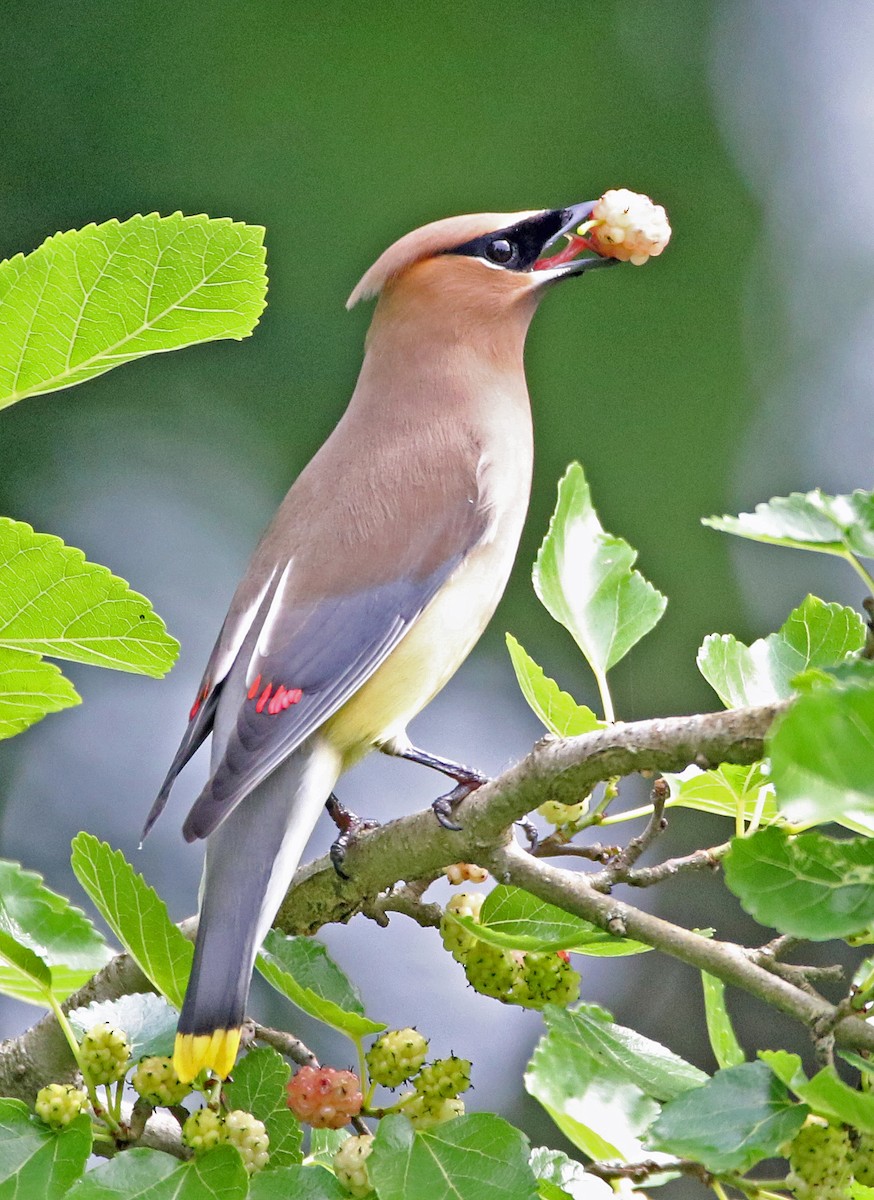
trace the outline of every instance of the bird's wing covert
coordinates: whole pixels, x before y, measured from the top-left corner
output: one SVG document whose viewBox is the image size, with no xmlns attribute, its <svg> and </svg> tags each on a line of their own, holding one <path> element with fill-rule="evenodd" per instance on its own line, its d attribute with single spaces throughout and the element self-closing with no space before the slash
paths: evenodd
<svg viewBox="0 0 874 1200">
<path fill-rule="evenodd" d="M 232 670 L 222 702 L 228 703 L 227 687 L 238 687 L 240 698 L 236 719 L 220 762 L 189 814 L 182 831 L 188 840 L 204 837 L 251 791 L 360 688 L 395 647 L 465 554 L 458 551 L 423 578 L 405 577 L 349 594 L 331 596 L 307 605 L 282 608 L 282 579 L 261 627 L 243 648 L 242 655 L 249 655 L 247 671 Z M 475 544 L 478 534 L 465 548 Z"/>
</svg>

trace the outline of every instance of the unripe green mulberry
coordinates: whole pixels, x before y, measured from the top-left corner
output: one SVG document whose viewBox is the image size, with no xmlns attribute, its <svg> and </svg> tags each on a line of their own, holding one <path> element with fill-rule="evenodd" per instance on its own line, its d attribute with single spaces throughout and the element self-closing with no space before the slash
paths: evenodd
<svg viewBox="0 0 874 1200">
<path fill-rule="evenodd" d="M 224 1140 L 223 1119 L 219 1114 L 208 1108 L 202 1108 L 191 1113 L 184 1123 L 182 1131 L 182 1140 L 196 1153 L 202 1153 L 213 1148 Z"/>
<path fill-rule="evenodd" d="M 565 1006 L 578 998 L 580 989 L 580 977 L 563 955 L 555 952 L 529 952 L 525 953 L 521 966 L 518 981 L 511 998 L 513 1002 L 525 1007 L 540 1009 L 547 1003 Z"/>
<path fill-rule="evenodd" d="M 521 954 L 511 951 L 477 940 L 463 962 L 467 978 L 472 987 L 480 993 L 500 1000 L 506 1003 L 511 1002 L 512 993 L 519 977 L 520 970 Z"/>
<path fill-rule="evenodd" d="M 236 1147 L 242 1156 L 245 1169 L 251 1175 L 262 1169 L 269 1160 L 269 1138 L 263 1123 L 255 1118 L 253 1114 L 243 1110 L 233 1110 L 226 1115 L 224 1119 L 222 1140 Z"/>
<path fill-rule="evenodd" d="M 427 1039 L 413 1028 L 407 1028 L 395 1031 L 391 1031 L 379 1037 L 367 1053 L 366 1059 L 372 1082 L 393 1089 L 412 1077 L 421 1066 L 426 1057 L 428 1044 Z"/>
<path fill-rule="evenodd" d="M 810 1123 L 803 1126 L 791 1144 L 789 1157 L 791 1170 L 787 1183 L 793 1186 L 796 1200 L 846 1200 L 851 1176 L 850 1153 L 850 1139 L 845 1129 Z"/>
<path fill-rule="evenodd" d="M 471 1061 L 454 1056 L 440 1059 L 424 1067 L 414 1081 L 415 1090 L 418 1094 L 438 1100 L 454 1097 L 467 1090 L 470 1086 Z"/>
<path fill-rule="evenodd" d="M 95 1024 L 83 1037 L 80 1048 L 82 1066 L 94 1084 L 109 1084 L 122 1078 L 126 1072 L 130 1057 L 130 1046 L 124 1033 L 106 1022 Z"/>
<path fill-rule="evenodd" d="M 177 1104 L 189 1093 L 191 1086 L 180 1082 L 170 1059 L 158 1056 L 150 1056 L 141 1059 L 131 1078 L 132 1087 L 152 1106 L 169 1106 Z"/>
<path fill-rule="evenodd" d="M 36 1097 L 35 1110 L 40 1119 L 54 1128 L 62 1128 L 68 1125 L 87 1108 L 87 1095 L 83 1090 L 69 1084 L 52 1083 L 40 1089 Z"/>
<path fill-rule="evenodd" d="M 856 1182 L 874 1188 L 874 1134 L 866 1133 L 860 1133 L 856 1138 L 851 1155 L 851 1161 L 853 1176 Z"/>
<path fill-rule="evenodd" d="M 586 813 L 589 801 L 585 800 L 573 805 L 564 804 L 553 801 L 548 801 L 541 805 L 537 811 L 547 821 L 557 827 L 561 827 L 574 824 L 580 820 Z"/>
<path fill-rule="evenodd" d="M 472 892 L 460 892 L 454 894 L 446 905 L 446 914 L 442 919 L 440 929 L 444 947 L 449 951 L 456 960 L 463 963 L 469 953 L 478 942 L 477 938 L 451 918 L 451 914 L 469 917 L 478 922 L 483 902 L 485 898 L 484 893 Z"/>
<path fill-rule="evenodd" d="M 372 1190 L 367 1167 L 367 1160 L 373 1148 L 374 1136 L 370 1133 L 347 1138 L 336 1151 L 333 1161 L 334 1172 L 339 1182 L 353 1197 L 362 1198 L 370 1195 Z"/>
<path fill-rule="evenodd" d="M 407 1100 L 401 1110 L 416 1130 L 425 1130 L 463 1115 L 465 1111 L 464 1101 L 456 1097 L 439 1098 L 414 1092 L 400 1099 Z"/>
</svg>

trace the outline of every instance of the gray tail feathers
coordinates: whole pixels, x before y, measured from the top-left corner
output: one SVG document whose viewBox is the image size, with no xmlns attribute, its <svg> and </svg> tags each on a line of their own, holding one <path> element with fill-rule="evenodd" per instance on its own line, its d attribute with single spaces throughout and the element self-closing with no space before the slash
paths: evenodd
<svg viewBox="0 0 874 1200">
<path fill-rule="evenodd" d="M 278 910 L 312 830 L 341 770 L 340 755 L 323 739 L 315 735 L 251 792 L 208 838 L 201 892 L 200 916 L 193 966 L 178 1026 L 179 1033 L 200 1035 L 239 1027 L 244 1020 L 251 976 L 257 951 Z"/>
</svg>

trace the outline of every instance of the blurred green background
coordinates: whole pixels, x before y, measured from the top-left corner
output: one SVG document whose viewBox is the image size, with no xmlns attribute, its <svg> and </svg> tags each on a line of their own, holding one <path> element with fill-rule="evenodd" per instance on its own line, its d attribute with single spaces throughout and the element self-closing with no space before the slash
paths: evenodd
<svg viewBox="0 0 874 1200">
<path fill-rule="evenodd" d="M 605 526 L 640 549 L 642 571 L 671 598 L 663 623 L 614 673 L 618 712 L 627 719 L 717 706 L 693 664 L 702 636 L 717 629 L 750 639 L 774 628 L 808 588 L 856 603 L 850 580 L 783 552 L 733 545 L 698 521 L 796 488 L 870 486 L 870 398 L 874 185 L 871 181 L 871 18 L 847 0 L 806 4 L 692 0 L 592 0 L 543 12 L 525 3 L 212 3 L 86 0 L 70 8 L 38 2 L 4 9 L 0 253 L 27 251 L 53 231 L 151 210 L 230 216 L 267 226 L 269 306 L 254 337 L 133 363 L 73 391 L 24 402 L 0 416 L 0 511 L 61 535 L 144 590 L 184 644 L 179 666 L 164 684 L 70 668 L 86 702 L 0 747 L 1 854 L 22 859 L 68 889 L 68 838 L 82 825 L 132 851 L 230 595 L 257 535 L 290 482 L 337 420 L 353 385 L 370 312 L 342 307 L 359 275 L 388 243 L 418 224 L 451 213 L 567 205 L 625 185 L 666 204 L 675 232 L 668 252 L 645 268 L 596 273 L 550 294 L 534 323 L 527 353 L 538 448 L 530 518 L 510 590 L 478 653 L 421 720 L 435 748 L 494 769 L 527 750 L 538 731 L 515 692 L 502 641 L 509 628 L 564 686 L 593 702 L 596 693 L 568 638 L 536 603 L 529 568 L 553 505 L 556 481 L 571 458 L 583 461 Z M 651 958 L 589 971 L 583 991 L 711 1069 L 694 974 Z M 177 917 L 194 907 L 199 851 L 180 845 L 178 800 L 137 863 L 167 894 Z M 373 932 L 360 921 L 328 937 L 347 966 L 402 951 L 407 968 L 437 972 L 435 946 L 419 931 Z M 646 901 L 699 927 L 713 922 L 724 936 L 763 938 L 712 883 L 697 880 Z M 362 811 L 397 812 L 430 798 L 434 782 L 379 761 L 343 794 Z M 511 1046 L 487 1077 L 503 1110 L 550 1138 L 535 1110 L 520 1113 L 519 1072 L 538 1030 L 537 1019 L 501 1010 Z M 446 1008 L 488 1028 L 496 1006 L 433 974 L 433 1022 L 454 1029 Z M 408 1023 L 401 986 L 372 978 L 364 993 L 385 1019 Z M 675 820 L 665 851 L 724 839 L 720 824 Z M 733 997 L 740 1026 L 761 1044 L 763 1011 Z M 2 1011 L 7 1033 L 30 1022 L 32 1012 L 12 1005 Z M 482 1086 L 479 1104 L 497 1102 Z"/>
<path fill-rule="evenodd" d="M 496 646 L 504 626 L 539 625 L 535 637 L 546 656 L 566 650 L 565 637 L 539 616 L 528 583 L 528 568 L 554 502 L 555 482 L 572 456 L 584 461 L 606 522 L 642 550 L 642 566 L 675 601 L 655 646 L 643 649 L 623 675 L 626 715 L 644 715 L 704 701 L 691 653 L 715 620 L 732 619 L 733 587 L 722 540 L 698 527 L 697 517 L 725 506 L 732 440 L 752 404 L 740 345 L 741 304 L 757 213 L 715 129 L 706 78 L 707 4 L 586 4 L 552 24 L 523 4 L 333 5 L 290 3 L 175 5 L 145 2 L 134 5 L 84 3 L 59 28 L 53 5 L 22 6 L 6 16 L 4 36 L 14 47 L 15 68 L 3 81 L 6 128 L 0 235 L 5 255 L 32 247 L 50 232 L 140 211 L 203 211 L 267 225 L 269 308 L 253 340 L 146 362 L 77 391 L 19 406 L 3 419 L 3 508 L 25 518 L 41 516 L 39 472 L 45 456 L 91 454 L 114 463 L 119 480 L 141 452 L 135 431 L 147 425 L 169 441 L 210 441 L 222 450 L 204 506 L 233 503 L 233 479 L 253 473 L 278 497 L 339 416 L 353 385 L 369 311 L 345 312 L 342 304 L 358 277 L 387 243 L 425 221 L 455 212 L 561 206 L 621 185 L 647 192 L 667 206 L 676 231 L 671 249 L 657 265 L 593 277 L 548 298 L 530 336 L 529 371 L 537 425 L 537 468 L 531 516 L 513 587 L 490 639 Z M 77 541 L 75 526 L 57 530 Z"/>
</svg>

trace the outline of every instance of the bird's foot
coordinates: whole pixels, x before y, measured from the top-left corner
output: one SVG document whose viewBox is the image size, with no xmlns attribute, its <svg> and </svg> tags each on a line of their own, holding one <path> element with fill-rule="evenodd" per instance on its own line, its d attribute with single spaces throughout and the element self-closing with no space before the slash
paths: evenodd
<svg viewBox="0 0 874 1200">
<path fill-rule="evenodd" d="M 489 778 L 468 768 L 460 768 L 458 772 L 453 772 L 452 777 L 458 781 L 456 787 L 449 792 L 437 798 L 432 804 L 432 808 L 439 824 L 444 828 L 451 831 L 460 831 L 462 827 L 454 819 L 454 811 L 458 804 L 475 790 L 489 782 Z"/>
<path fill-rule="evenodd" d="M 330 847 L 329 856 L 336 872 L 344 881 L 350 878 L 344 867 L 346 856 L 349 848 L 360 834 L 379 827 L 379 821 L 359 817 L 340 802 L 333 792 L 326 803 L 326 809 L 339 830 L 339 834 Z"/>
<path fill-rule="evenodd" d="M 538 830 L 532 822 L 526 819 L 523 819 L 516 822 L 527 840 L 529 853 L 533 853 L 540 841 Z"/>
</svg>

